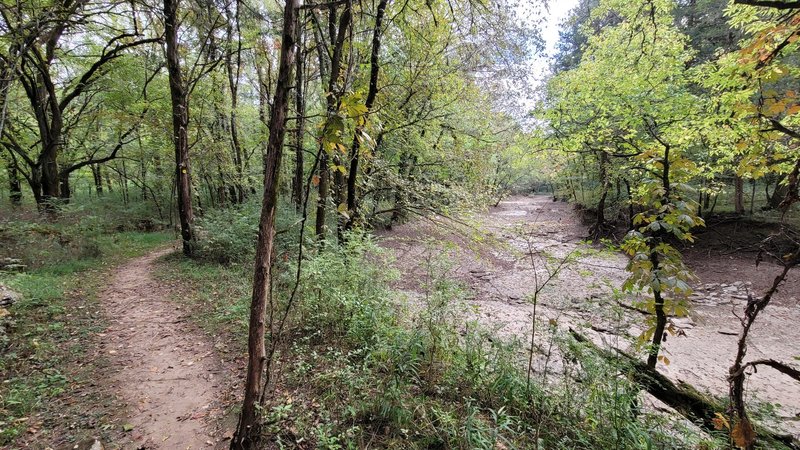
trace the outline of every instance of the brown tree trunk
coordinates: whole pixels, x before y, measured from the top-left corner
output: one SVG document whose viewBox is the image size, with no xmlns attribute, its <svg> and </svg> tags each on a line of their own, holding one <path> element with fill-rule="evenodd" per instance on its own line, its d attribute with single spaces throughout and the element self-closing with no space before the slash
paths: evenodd
<svg viewBox="0 0 800 450">
<path fill-rule="evenodd" d="M 194 218 L 192 204 L 191 181 L 188 140 L 188 128 L 189 118 L 187 89 L 184 83 L 180 63 L 178 37 L 178 21 L 177 14 L 179 0 L 164 0 L 166 58 L 169 77 L 169 84 L 172 107 L 173 141 L 175 150 L 178 209 L 183 245 L 183 253 L 187 256 L 192 256 L 194 252 L 195 242 L 193 226 Z"/>
<path fill-rule="evenodd" d="M 299 0 L 288 0 L 285 5 L 279 69 L 269 126 L 270 131 L 265 158 L 264 194 L 260 219 L 249 327 L 248 348 L 248 367 L 242 411 L 235 435 L 231 442 L 231 449 L 247 449 L 256 447 L 260 431 L 257 413 L 257 403 L 261 401 L 266 383 L 261 382 L 265 364 L 267 364 L 266 381 L 270 379 L 270 366 L 274 352 L 275 328 L 274 323 L 270 324 L 273 335 L 271 353 L 267 355 L 265 345 L 265 328 L 267 300 L 271 289 L 269 276 L 272 262 L 273 244 L 275 228 L 275 213 L 278 201 L 279 175 L 291 84 L 293 60 L 295 53 L 295 28 L 297 24 L 296 18 L 299 8 Z"/>
<path fill-rule="evenodd" d="M 55 204 L 61 196 L 60 188 L 61 184 L 57 159 L 60 148 L 60 142 L 61 136 L 60 125 L 51 128 L 49 136 L 43 138 L 42 151 L 39 157 L 39 163 L 41 170 L 41 195 L 40 199 L 45 209 L 52 212 Z M 53 122 L 60 121 L 60 119 L 53 119 Z"/>
<path fill-rule="evenodd" d="M 69 203 L 71 195 L 70 176 L 69 172 L 63 172 L 59 175 L 60 191 L 59 195 L 62 203 Z"/>
<path fill-rule="evenodd" d="M 320 145 L 320 162 L 318 170 L 318 195 L 315 222 L 315 233 L 318 241 L 323 241 L 327 233 L 326 224 L 326 217 L 327 203 L 329 199 L 330 173 L 329 168 L 328 155 L 323 145 Z"/>
</svg>

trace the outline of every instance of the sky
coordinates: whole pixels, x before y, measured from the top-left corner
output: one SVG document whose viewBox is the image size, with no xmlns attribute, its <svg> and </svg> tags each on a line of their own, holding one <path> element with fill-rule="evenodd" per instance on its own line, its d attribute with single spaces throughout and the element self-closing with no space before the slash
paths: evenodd
<svg viewBox="0 0 800 450">
<path fill-rule="evenodd" d="M 562 0 L 558 1 L 551 1 L 548 9 L 547 20 L 543 29 L 542 34 L 547 44 L 549 53 L 550 52 L 554 51 L 559 37 L 559 25 L 567 16 L 570 10 L 574 8 L 578 4 L 578 0 Z"/>
<path fill-rule="evenodd" d="M 550 0 L 548 6 L 545 10 L 544 15 L 545 20 L 542 25 L 541 33 L 546 45 L 545 55 L 535 59 L 534 66 L 536 73 L 534 76 L 538 84 L 541 82 L 549 66 L 549 58 L 555 55 L 556 48 L 559 38 L 559 31 L 561 22 L 567 17 L 570 11 L 578 4 L 578 0 Z"/>
<path fill-rule="evenodd" d="M 509 88 L 516 92 L 518 105 L 513 107 L 512 116 L 523 117 L 534 107 L 538 90 L 542 85 L 549 71 L 550 60 L 555 54 L 559 36 L 560 25 L 574 7 L 578 4 L 578 0 L 547 0 L 547 7 L 541 6 L 542 0 L 521 0 L 517 7 L 521 17 L 537 17 L 541 19 L 532 18 L 526 21 L 533 27 L 539 27 L 543 39 L 545 43 L 545 52 L 540 55 L 532 55 L 530 63 L 530 70 L 527 81 L 527 86 L 513 86 Z"/>
</svg>

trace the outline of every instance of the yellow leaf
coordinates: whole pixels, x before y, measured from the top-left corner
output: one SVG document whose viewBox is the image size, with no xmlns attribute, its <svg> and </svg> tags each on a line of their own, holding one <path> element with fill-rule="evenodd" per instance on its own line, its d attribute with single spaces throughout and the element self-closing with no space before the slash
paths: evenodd
<svg viewBox="0 0 800 450">
<path fill-rule="evenodd" d="M 717 412 L 712 420 L 712 421 L 716 430 L 730 429 L 730 424 L 725 416 L 718 412 Z"/>
</svg>

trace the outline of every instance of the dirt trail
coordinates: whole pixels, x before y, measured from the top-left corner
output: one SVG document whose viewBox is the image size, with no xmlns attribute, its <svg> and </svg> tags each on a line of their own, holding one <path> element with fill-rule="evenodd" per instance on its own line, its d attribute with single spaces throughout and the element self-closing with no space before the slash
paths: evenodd
<svg viewBox="0 0 800 450">
<path fill-rule="evenodd" d="M 215 442 L 214 432 L 208 424 L 214 412 L 222 377 L 213 357 L 212 347 L 205 338 L 188 324 L 186 312 L 178 305 L 170 301 L 170 293 L 151 276 L 155 261 L 174 250 L 164 249 L 130 261 L 119 267 L 113 274 L 106 289 L 100 293 L 100 301 L 110 325 L 101 336 L 100 350 L 111 362 L 112 373 L 107 377 L 110 388 L 128 407 L 119 413 L 126 432 L 127 442 L 113 443 L 124 448 L 169 449 L 195 449 L 212 447 Z"/>
<path fill-rule="evenodd" d="M 536 269 L 531 265 L 530 254 L 546 255 L 556 261 L 570 255 L 575 256 L 538 296 L 537 322 L 558 324 L 560 329 L 579 328 L 597 343 L 629 349 L 631 341 L 642 332 L 643 316 L 618 307 L 613 298 L 630 305 L 632 298 L 617 291 L 627 276 L 627 258 L 622 254 L 581 244 L 588 230 L 571 206 L 543 196 L 527 197 L 511 197 L 485 213 L 464 219 L 470 227 L 439 218 L 403 224 L 382 235 L 382 246 L 392 249 L 403 277 L 396 287 L 407 293 L 412 302 L 420 298 L 430 269 L 428 263 L 432 254 L 445 253 L 454 264 L 446 276 L 459 281 L 468 288 L 468 310 L 481 322 L 509 338 L 529 339 L 532 313 L 531 295 L 537 283 L 549 276 L 538 261 Z M 755 267 L 754 260 L 743 255 L 732 257 L 701 249 L 700 240 L 696 249 L 686 256 L 687 263 L 699 277 L 690 304 L 690 317 L 670 319 L 677 334 L 669 337 L 663 346 L 663 354 L 670 360 L 669 364 L 659 363 L 659 371 L 676 380 L 682 380 L 721 397 L 727 395 L 727 371 L 733 359 L 739 325 L 734 312 L 741 313 L 750 292 L 758 296 L 779 268 L 767 262 Z M 798 355 L 795 344 L 800 338 L 800 310 L 797 306 L 800 288 L 797 274 L 793 274 L 758 320 L 751 333 L 748 359 L 773 358 L 794 364 Z M 763 368 L 748 378 L 748 400 L 754 408 L 758 402 L 773 403 L 774 425 L 800 436 L 800 385 L 770 368 Z M 536 339 L 537 347 L 545 344 L 546 335 Z"/>
</svg>

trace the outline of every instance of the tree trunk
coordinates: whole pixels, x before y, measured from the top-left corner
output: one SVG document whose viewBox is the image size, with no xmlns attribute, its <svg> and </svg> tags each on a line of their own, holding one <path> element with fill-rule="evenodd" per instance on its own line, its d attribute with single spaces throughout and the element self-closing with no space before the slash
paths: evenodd
<svg viewBox="0 0 800 450">
<path fill-rule="evenodd" d="M 735 194 L 734 202 L 735 210 L 736 214 L 742 215 L 745 213 L 744 200 L 744 184 L 743 180 L 740 176 L 736 175 L 734 176 Z"/>
<path fill-rule="evenodd" d="M 172 106 L 173 141 L 175 149 L 178 210 L 183 244 L 183 253 L 187 256 L 192 256 L 194 252 L 195 242 L 193 226 L 194 218 L 192 204 L 190 166 L 189 162 L 188 129 L 189 118 L 187 89 L 184 83 L 180 64 L 178 40 L 178 24 L 177 13 L 179 0 L 164 0 L 166 58 L 169 77 L 170 94 Z"/>
<path fill-rule="evenodd" d="M 783 182 L 786 176 L 778 177 L 778 178 L 775 184 L 775 187 L 772 193 L 769 197 L 768 206 L 767 204 L 768 209 L 778 209 L 783 201 L 787 196 L 789 192 L 788 184 Z"/>
<path fill-rule="evenodd" d="M 329 17 L 328 21 L 330 41 L 333 45 L 333 52 L 330 58 L 330 70 L 326 96 L 327 100 L 327 108 L 325 125 L 322 133 L 325 135 L 333 117 L 337 114 L 339 105 L 339 92 L 337 84 L 341 74 L 341 63 L 345 40 L 351 19 L 351 0 L 347 0 L 344 7 L 337 28 L 336 19 L 336 4 L 331 4 L 329 8 Z M 318 240 L 324 239 L 326 232 L 326 209 L 329 198 L 330 179 L 329 158 L 323 140 L 320 145 L 321 156 L 319 170 L 319 185 L 316 222 L 316 233 Z M 323 52 L 321 46 L 318 51 Z"/>
<path fill-rule="evenodd" d="M 647 363 L 650 368 L 655 369 L 657 363 L 662 341 L 666 326 L 667 318 L 664 308 L 665 304 L 661 287 L 661 282 L 659 275 L 661 269 L 658 249 L 664 240 L 663 237 L 664 230 L 660 229 L 647 241 L 650 253 L 651 271 L 654 275 L 655 283 L 655 287 L 653 287 L 654 303 L 654 308 L 656 316 L 656 322 L 653 336 L 652 337 Z M 667 205 L 671 203 L 670 163 L 670 147 L 665 145 L 665 149 L 663 161 L 662 185 L 663 189 L 662 205 Z M 660 213 L 657 220 L 663 220 L 663 213 Z"/>
<path fill-rule="evenodd" d="M 45 210 L 53 212 L 55 204 L 61 196 L 60 189 L 61 181 L 59 175 L 59 170 L 57 158 L 60 148 L 61 133 L 51 129 L 51 136 L 45 140 L 43 137 L 43 149 L 39 158 L 39 162 L 41 169 L 41 195 L 40 199 Z"/>
<path fill-rule="evenodd" d="M 380 0 L 377 7 L 375 22 L 372 39 L 372 45 L 370 61 L 370 73 L 368 94 L 365 101 L 366 115 L 370 114 L 373 105 L 378 92 L 378 79 L 380 68 L 379 61 L 381 41 L 381 28 L 388 0 Z M 351 229 L 356 221 L 358 213 L 357 206 L 357 179 L 359 167 L 361 142 L 363 138 L 363 133 L 364 125 L 360 124 L 355 130 L 353 142 L 350 153 L 351 159 L 347 182 L 347 207 L 348 215 L 345 229 Z"/>
<path fill-rule="evenodd" d="M 599 177 L 601 184 L 601 195 L 597 207 L 595 224 L 590 229 L 590 233 L 593 237 L 598 238 L 602 236 L 606 228 L 605 207 L 606 201 L 611 184 L 607 173 L 608 155 L 605 151 L 599 151 Z"/>
<path fill-rule="evenodd" d="M 297 24 L 296 16 L 299 8 L 299 0 L 288 0 L 285 5 L 279 69 L 269 126 L 270 131 L 265 159 L 265 168 L 264 191 L 255 264 L 254 281 L 250 315 L 248 345 L 248 367 L 242 411 L 236 432 L 231 442 L 231 449 L 247 449 L 256 447 L 260 431 L 257 413 L 257 402 L 261 401 L 266 383 L 262 384 L 262 377 L 265 363 L 270 364 L 274 354 L 267 355 L 265 345 L 265 325 L 267 300 L 271 290 L 270 279 L 275 228 L 275 215 L 278 199 L 280 166 L 291 83 L 293 60 L 295 53 L 295 28 Z M 270 380 L 270 369 L 268 365 L 266 373 L 266 382 Z M 271 322 L 271 331 L 273 335 L 273 350 L 275 329 Z"/>
<path fill-rule="evenodd" d="M 239 138 L 237 113 L 238 105 L 238 89 L 240 76 L 241 62 L 241 32 L 239 29 L 239 10 L 240 6 L 237 1 L 236 11 L 233 18 L 236 26 L 237 40 L 235 48 L 235 52 L 226 52 L 226 64 L 228 79 L 228 85 L 231 98 L 231 113 L 229 117 L 230 134 L 232 154 L 235 167 L 236 178 L 235 183 L 235 195 L 231 196 L 231 201 L 237 203 L 243 202 L 245 198 L 243 162 L 244 158 Z M 234 31 L 229 18 L 227 31 L 229 47 L 233 47 L 231 41 L 231 37 Z M 227 11 L 229 16 L 231 12 Z"/>
<path fill-rule="evenodd" d="M 656 323 L 654 333 L 652 337 L 650 350 L 649 350 L 647 363 L 648 367 L 655 369 L 657 364 L 661 344 L 666 326 L 667 318 L 664 309 L 665 304 L 660 287 L 653 290 L 654 300 L 654 308 L 656 315 Z M 650 259 L 652 266 L 652 271 L 657 274 L 660 269 L 660 263 L 657 252 L 654 248 L 658 246 L 656 245 L 650 249 Z"/>
<path fill-rule="evenodd" d="M 101 168 L 100 164 L 94 164 L 90 166 L 92 172 L 95 188 L 96 193 L 99 198 L 103 195 L 103 182 Z"/>
<path fill-rule="evenodd" d="M 63 172 L 59 175 L 60 191 L 60 198 L 62 203 L 69 203 L 71 195 L 70 176 L 70 172 Z"/>
<path fill-rule="evenodd" d="M 19 170 L 16 161 L 12 158 L 7 159 L 7 170 L 9 185 L 9 199 L 12 205 L 17 206 L 21 204 L 22 197 L 21 184 L 19 176 Z"/>
<path fill-rule="evenodd" d="M 327 204 L 329 197 L 330 173 L 328 165 L 328 155 L 323 145 L 320 145 L 320 162 L 318 170 L 318 195 L 315 222 L 315 233 L 318 241 L 323 241 L 327 233 L 326 224 L 326 214 Z"/>
<path fill-rule="evenodd" d="M 299 213 L 302 209 L 303 197 L 304 160 L 304 150 L 303 146 L 305 129 L 305 109 L 304 86 L 305 79 L 304 70 L 305 56 L 303 40 L 304 27 L 303 23 L 298 23 L 297 32 L 298 53 L 296 57 L 295 96 L 295 111 L 297 115 L 295 134 L 295 149 L 294 147 L 295 160 L 294 173 L 292 183 L 292 198 L 297 212 Z M 298 21 L 303 21 L 299 16 Z"/>
</svg>

